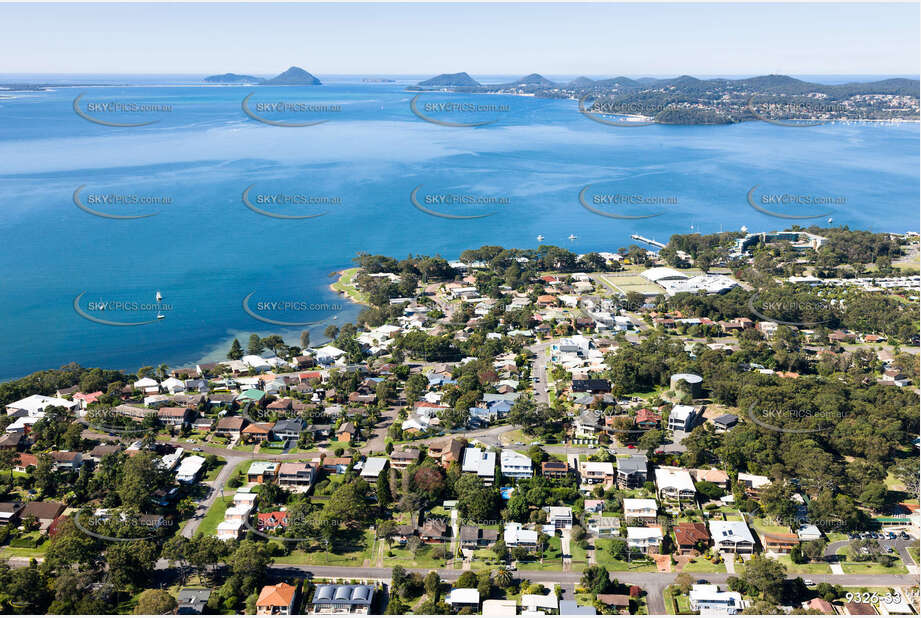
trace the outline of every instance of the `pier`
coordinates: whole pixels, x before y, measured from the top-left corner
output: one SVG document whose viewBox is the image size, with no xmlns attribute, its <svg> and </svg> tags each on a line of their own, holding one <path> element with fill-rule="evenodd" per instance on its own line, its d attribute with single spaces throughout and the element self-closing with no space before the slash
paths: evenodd
<svg viewBox="0 0 921 618">
<path fill-rule="evenodd" d="M 656 247 L 660 249 L 665 249 L 666 245 L 655 240 L 649 239 L 637 234 L 632 234 L 631 237 L 633 239 Z"/>
</svg>

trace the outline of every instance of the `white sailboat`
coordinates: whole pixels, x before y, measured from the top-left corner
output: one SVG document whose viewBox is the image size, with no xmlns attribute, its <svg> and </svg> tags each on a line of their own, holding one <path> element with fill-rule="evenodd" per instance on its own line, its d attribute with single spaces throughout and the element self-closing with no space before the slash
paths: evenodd
<svg viewBox="0 0 921 618">
<path fill-rule="evenodd" d="M 159 290 L 157 290 L 155 296 L 157 302 L 163 301 L 162 300 L 163 296 Z"/>
<path fill-rule="evenodd" d="M 568 237 L 569 240 L 571 241 L 577 239 L 577 236 L 573 234 L 570 234 Z"/>
<path fill-rule="evenodd" d="M 538 235 L 536 238 L 538 242 L 542 242 L 544 240 L 544 236 L 542 235 Z"/>
</svg>

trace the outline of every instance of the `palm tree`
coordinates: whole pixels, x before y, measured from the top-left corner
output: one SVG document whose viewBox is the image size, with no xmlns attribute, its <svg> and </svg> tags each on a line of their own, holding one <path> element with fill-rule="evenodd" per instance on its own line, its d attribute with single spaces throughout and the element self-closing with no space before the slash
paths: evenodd
<svg viewBox="0 0 921 618">
<path fill-rule="evenodd" d="M 494 580 L 496 585 L 501 588 L 506 588 L 510 586 L 513 580 L 513 577 L 511 571 L 504 567 L 499 567 L 494 574 Z"/>
<path fill-rule="evenodd" d="M 159 376 L 161 380 L 164 379 L 167 374 L 169 368 L 168 365 L 164 364 L 160 364 L 157 369 L 158 376 Z"/>
</svg>

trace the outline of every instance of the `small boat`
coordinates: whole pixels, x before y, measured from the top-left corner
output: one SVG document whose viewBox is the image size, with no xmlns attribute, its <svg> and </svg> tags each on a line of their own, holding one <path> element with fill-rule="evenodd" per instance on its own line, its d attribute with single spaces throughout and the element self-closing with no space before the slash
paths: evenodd
<svg viewBox="0 0 921 618">
<path fill-rule="evenodd" d="M 830 216 L 827 220 L 827 223 L 831 224 L 833 220 Z"/>
<path fill-rule="evenodd" d="M 568 237 L 569 240 L 571 241 L 577 239 L 577 236 L 573 234 L 570 234 Z"/>
<path fill-rule="evenodd" d="M 544 236 L 542 235 L 538 235 L 536 238 L 538 242 L 542 242 L 544 240 Z"/>
<path fill-rule="evenodd" d="M 336 320 L 338 319 L 338 316 L 332 316 L 334 317 L 331 319 Z"/>
<path fill-rule="evenodd" d="M 165 315 L 161 313 L 158 313 L 156 317 L 156 319 L 161 320 L 165 318 Z"/>
<path fill-rule="evenodd" d="M 162 300 L 163 297 L 160 291 L 158 290 L 156 293 L 155 297 L 157 302 L 163 301 Z"/>
</svg>

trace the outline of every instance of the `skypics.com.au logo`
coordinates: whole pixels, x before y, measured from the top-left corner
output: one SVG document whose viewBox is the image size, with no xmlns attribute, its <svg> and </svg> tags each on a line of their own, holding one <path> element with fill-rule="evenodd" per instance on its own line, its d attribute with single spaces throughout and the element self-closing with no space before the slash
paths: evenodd
<svg viewBox="0 0 921 618">
<path fill-rule="evenodd" d="M 835 211 L 846 207 L 848 203 L 847 196 L 838 194 L 810 191 L 782 190 L 770 192 L 759 189 L 760 185 L 755 185 L 746 193 L 746 200 L 750 207 L 759 212 L 775 218 L 791 220 L 804 220 L 830 217 Z"/>
<path fill-rule="evenodd" d="M 137 300 L 132 298 L 96 298 L 83 303 L 83 297 L 88 293 L 84 290 L 73 299 L 73 309 L 80 317 L 99 324 L 122 327 L 131 326 L 141 326 L 155 323 L 164 319 L 174 308 L 171 304 L 163 302 L 162 296 L 159 291 L 151 295 L 152 299 L 148 301 Z"/>
<path fill-rule="evenodd" d="M 486 126 L 498 122 L 500 115 L 511 112 L 510 105 L 497 103 L 476 103 L 468 101 L 440 100 L 428 100 L 420 101 L 420 96 L 428 98 L 437 95 L 429 95 L 417 94 L 410 101 L 410 110 L 417 117 L 426 122 L 441 126 L 459 128 L 472 128 Z"/>
<path fill-rule="evenodd" d="M 109 127 L 124 128 L 144 127 L 158 123 L 161 120 L 157 116 L 174 111 L 172 104 L 113 99 L 107 100 L 85 99 L 87 93 L 81 93 L 72 101 L 72 108 L 76 115 L 95 124 Z"/>
<path fill-rule="evenodd" d="M 242 203 L 250 210 L 260 215 L 271 218 L 286 220 L 300 220 L 317 218 L 329 213 L 327 208 L 331 206 L 341 206 L 343 198 L 336 196 L 323 196 L 294 192 L 265 192 L 253 191 L 255 185 L 251 185 L 242 192 Z"/>
<path fill-rule="evenodd" d="M 507 196 L 498 196 L 484 195 L 472 192 L 440 191 L 423 191 L 423 185 L 419 185 L 412 190 L 410 197 L 410 203 L 418 210 L 428 215 L 445 219 L 462 220 L 480 219 L 494 215 L 502 209 L 511 205 L 511 198 Z"/>
<path fill-rule="evenodd" d="M 243 298 L 242 307 L 245 313 L 257 320 L 274 325 L 291 327 L 315 325 L 321 322 L 331 312 L 335 313 L 343 310 L 343 305 L 336 303 L 313 303 L 302 299 L 258 297 L 254 300 L 255 290 Z M 318 313 L 325 314 L 310 320 L 293 320 L 290 318 L 309 316 Z"/>
<path fill-rule="evenodd" d="M 625 190 L 623 182 L 601 182 L 586 185 L 578 192 L 578 202 L 585 209 L 594 214 L 608 218 L 626 220 L 635 220 L 651 218 L 660 216 L 679 205 L 679 199 L 677 195 L 659 191 L 647 191 Z"/>
<path fill-rule="evenodd" d="M 262 102 L 250 101 L 257 92 L 251 92 L 242 100 L 241 105 L 242 110 L 249 118 L 270 126 L 290 128 L 299 128 L 319 125 L 328 122 L 344 110 L 340 104 L 301 101 L 288 99 Z M 296 120 L 299 118 L 309 118 L 309 120 Z"/>
<path fill-rule="evenodd" d="M 133 192 L 94 192 L 88 191 L 81 195 L 87 185 L 83 184 L 76 188 L 72 196 L 74 204 L 81 210 L 87 213 L 98 217 L 115 220 L 128 220 L 148 218 L 160 213 L 151 211 L 164 206 L 168 206 L 174 203 L 172 196 Z"/>
</svg>

